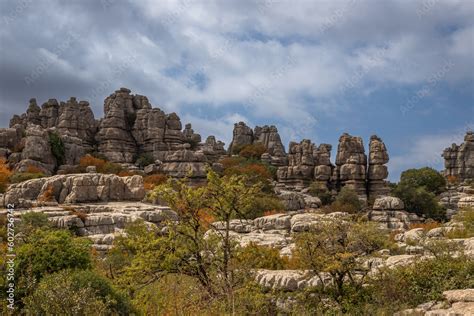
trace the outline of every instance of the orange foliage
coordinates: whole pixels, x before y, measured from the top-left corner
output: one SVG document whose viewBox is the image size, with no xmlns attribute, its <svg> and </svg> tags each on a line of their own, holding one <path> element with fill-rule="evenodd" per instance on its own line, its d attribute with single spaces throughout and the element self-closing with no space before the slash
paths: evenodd
<svg viewBox="0 0 474 316">
<path fill-rule="evenodd" d="M 224 169 L 227 169 L 232 167 L 237 166 L 241 164 L 246 160 L 241 157 L 226 157 L 222 159 L 218 162 L 222 164 Z"/>
<path fill-rule="evenodd" d="M 97 171 L 102 170 L 104 169 L 106 162 L 105 160 L 91 156 L 92 155 L 84 155 L 80 160 L 79 165 L 84 168 L 88 167 L 89 166 L 95 166 L 97 170 Z"/>
<path fill-rule="evenodd" d="M 200 220 L 202 224 L 205 228 L 208 228 L 211 223 L 215 222 L 215 217 L 206 210 L 203 209 L 198 211 L 198 215 Z"/>
<path fill-rule="evenodd" d="M 117 174 L 117 175 L 121 177 L 124 177 L 136 175 L 132 172 L 128 171 L 122 171 Z"/>
<path fill-rule="evenodd" d="M 266 147 L 262 144 L 258 143 L 256 144 L 246 145 L 240 150 L 239 155 L 246 158 L 259 159 L 260 159 L 261 155 L 266 152 Z"/>
<path fill-rule="evenodd" d="M 4 192 L 6 189 L 8 185 L 10 176 L 12 175 L 12 173 L 6 162 L 7 161 L 3 158 L 1 158 L 0 161 L 0 193 Z"/>
<path fill-rule="evenodd" d="M 260 164 L 259 164 L 249 163 L 251 164 L 233 166 L 225 170 L 224 173 L 226 175 L 235 175 L 233 174 L 242 175 L 246 175 L 252 178 L 254 177 L 266 179 L 271 179 L 272 175 L 268 169 L 264 166 Z"/>
<path fill-rule="evenodd" d="M 53 185 L 48 185 L 47 189 L 42 193 L 42 195 L 38 197 L 38 201 L 41 202 L 49 202 L 54 201 L 54 189 Z"/>
<path fill-rule="evenodd" d="M 43 173 L 43 171 L 39 168 L 35 166 L 29 165 L 28 167 L 27 165 L 26 173 Z"/>
<path fill-rule="evenodd" d="M 151 190 L 156 186 L 162 184 L 163 184 L 167 181 L 168 177 L 166 175 L 162 174 L 154 174 L 152 175 L 151 175 L 144 177 L 144 188 L 147 190 Z"/>
<path fill-rule="evenodd" d="M 409 225 L 409 229 L 422 228 L 426 232 L 432 229 L 443 226 L 441 224 L 441 223 L 434 221 L 430 221 L 425 223 L 411 224 Z"/>
<path fill-rule="evenodd" d="M 458 178 L 456 176 L 452 175 L 448 175 L 447 178 L 447 182 L 450 184 L 454 184 L 458 183 Z"/>
<path fill-rule="evenodd" d="M 263 216 L 266 216 L 278 214 L 282 214 L 285 213 L 281 210 L 267 210 L 269 211 L 264 211 Z"/>
</svg>

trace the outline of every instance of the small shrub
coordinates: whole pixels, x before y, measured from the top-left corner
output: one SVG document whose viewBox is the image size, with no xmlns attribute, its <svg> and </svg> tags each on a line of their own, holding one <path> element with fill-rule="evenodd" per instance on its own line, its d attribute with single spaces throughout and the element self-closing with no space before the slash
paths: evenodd
<svg viewBox="0 0 474 316">
<path fill-rule="evenodd" d="M 120 171 L 117 175 L 121 177 L 126 177 L 135 175 L 135 173 L 128 171 Z"/>
<path fill-rule="evenodd" d="M 52 184 L 50 184 L 42 194 L 38 197 L 38 201 L 41 202 L 50 202 L 55 200 L 54 192 L 54 188 Z"/>
<path fill-rule="evenodd" d="M 251 219 L 259 217 L 264 216 L 265 212 L 270 211 L 276 213 L 283 213 L 285 210 L 285 208 L 281 201 L 276 196 L 269 194 L 264 194 L 254 199 L 252 207 L 248 213 L 246 217 Z"/>
<path fill-rule="evenodd" d="M 359 212 L 362 208 L 362 204 L 358 197 L 357 193 L 351 188 L 347 187 L 343 187 L 340 191 L 336 197 L 336 201 L 337 203 L 342 205 L 346 204 L 351 206 Z"/>
<path fill-rule="evenodd" d="M 258 144 L 254 144 L 246 145 L 240 150 L 239 155 L 248 159 L 255 159 L 259 160 L 260 159 L 262 154 L 266 152 L 266 148 L 263 144 L 257 143 Z"/>
<path fill-rule="evenodd" d="M 43 171 L 38 167 L 32 165 L 28 165 L 25 172 L 28 173 L 43 173 Z"/>
<path fill-rule="evenodd" d="M 459 183 L 459 181 L 457 177 L 453 175 L 449 175 L 446 177 L 447 183 L 451 185 L 455 185 L 455 184 Z"/>
<path fill-rule="evenodd" d="M 321 200 L 322 204 L 323 205 L 327 205 L 331 203 L 333 199 L 331 192 L 328 190 L 326 185 L 321 185 L 321 184 L 317 182 L 312 182 L 309 188 L 309 192 L 311 196 L 317 197 Z"/>
<path fill-rule="evenodd" d="M 144 168 L 146 166 L 154 163 L 154 159 L 152 155 L 150 154 L 142 154 L 137 158 L 136 163 L 140 168 Z"/>
<path fill-rule="evenodd" d="M 64 163 L 65 153 L 65 147 L 63 142 L 59 135 L 56 133 L 50 133 L 49 136 L 49 142 L 53 156 L 55 157 L 58 165 L 62 165 Z"/>
<path fill-rule="evenodd" d="M 262 246 L 256 244 L 252 242 L 244 247 L 238 248 L 235 260 L 238 262 L 239 266 L 243 266 L 249 269 L 261 269 L 280 270 L 285 268 L 287 262 L 286 258 L 281 257 L 278 249 L 270 247 Z"/>
<path fill-rule="evenodd" d="M 441 223 L 440 223 L 436 221 L 428 221 L 424 223 L 409 224 L 409 229 L 421 228 L 426 232 L 427 232 L 432 229 L 437 228 L 442 226 Z"/>
<path fill-rule="evenodd" d="M 156 187 L 155 186 L 163 184 L 167 181 L 168 177 L 166 175 L 162 174 L 155 174 L 147 176 L 146 175 L 143 179 L 144 183 L 144 188 L 147 190 L 152 190 Z"/>
<path fill-rule="evenodd" d="M 44 177 L 46 176 L 42 173 L 32 173 L 25 172 L 21 173 L 15 173 L 10 177 L 10 181 L 13 183 L 18 183 L 32 179 L 35 179 Z"/>
<path fill-rule="evenodd" d="M 82 211 L 72 210 L 71 213 L 71 215 L 75 215 L 76 216 L 80 219 L 81 219 L 81 221 L 85 222 L 85 219 L 86 221 L 88 215 L 86 215 L 88 214 Z"/>
<path fill-rule="evenodd" d="M 263 214 L 263 216 L 267 216 L 279 214 L 283 214 L 285 213 L 281 210 L 267 210 L 269 211 L 264 211 Z"/>
<path fill-rule="evenodd" d="M 5 159 L 1 158 L 3 159 L 0 159 L 0 193 L 4 193 L 8 186 L 12 172 L 8 166 Z"/>
<path fill-rule="evenodd" d="M 457 228 L 451 231 L 446 234 L 448 238 L 467 238 L 474 237 L 474 209 L 470 207 L 459 209 L 458 213 L 453 216 L 454 221 L 462 223 L 462 228 Z"/>
<path fill-rule="evenodd" d="M 117 174 L 123 171 L 123 168 L 118 164 L 106 161 L 106 160 L 99 158 L 93 156 L 88 154 L 88 155 L 83 156 L 80 160 L 79 165 L 82 172 L 86 172 L 85 171 L 88 166 L 95 166 L 98 173 L 113 174 Z"/>
</svg>

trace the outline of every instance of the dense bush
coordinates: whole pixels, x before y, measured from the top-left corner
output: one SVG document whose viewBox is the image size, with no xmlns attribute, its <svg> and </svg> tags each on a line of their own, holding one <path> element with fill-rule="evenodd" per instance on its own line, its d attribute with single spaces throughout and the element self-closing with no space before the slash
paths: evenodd
<svg viewBox="0 0 474 316">
<path fill-rule="evenodd" d="M 343 187 L 337 195 L 334 203 L 336 204 L 345 205 L 350 205 L 354 210 L 359 211 L 361 210 L 363 206 L 361 202 L 358 197 L 357 193 L 351 188 L 347 187 Z"/>
<path fill-rule="evenodd" d="M 142 154 L 136 159 L 136 163 L 140 168 L 144 168 L 144 167 L 154 163 L 154 159 L 152 155 L 150 154 Z"/>
<path fill-rule="evenodd" d="M 42 276 L 65 269 L 72 268 L 85 269 L 91 267 L 90 248 L 90 240 L 79 238 L 74 238 L 71 233 L 65 230 L 35 230 L 28 239 L 28 242 L 18 247 L 16 260 L 17 266 L 16 273 L 20 278 L 29 275 L 39 280 Z"/>
<path fill-rule="evenodd" d="M 401 173 L 399 185 L 414 188 L 419 187 L 423 187 L 429 192 L 436 194 L 442 193 L 446 186 L 446 179 L 439 172 L 432 168 L 425 167 L 418 169 L 409 169 Z"/>
<path fill-rule="evenodd" d="M 65 148 L 64 144 L 62 140 L 58 134 L 54 132 L 50 133 L 49 134 L 49 142 L 53 156 L 56 158 L 57 164 L 57 165 L 61 165 L 64 163 L 65 153 Z"/>
<path fill-rule="evenodd" d="M 130 303 L 126 297 L 118 293 L 112 286 L 107 279 L 91 271 L 83 270 L 65 270 L 46 276 L 39 283 L 35 291 L 25 299 L 25 310 L 31 314 L 42 315 L 108 315 L 112 314 L 123 315 L 128 315 L 132 312 Z"/>
<path fill-rule="evenodd" d="M 254 198 L 252 205 L 246 217 L 247 218 L 251 219 L 259 217 L 264 216 L 266 212 L 280 213 L 285 211 L 285 208 L 280 199 L 278 199 L 275 195 L 267 193 L 269 194 L 262 194 Z"/>
<path fill-rule="evenodd" d="M 333 198 L 331 192 L 327 189 L 326 185 L 321 185 L 321 184 L 317 182 L 312 182 L 309 188 L 309 193 L 313 196 L 317 197 L 321 200 L 322 204 L 322 205 L 326 205 L 330 204 L 333 200 Z"/>
<path fill-rule="evenodd" d="M 25 172 L 21 172 L 19 173 L 15 173 L 10 177 L 10 181 L 13 183 L 17 183 L 32 179 L 35 179 L 45 177 L 45 174 L 41 173 L 33 173 Z"/>
<path fill-rule="evenodd" d="M 95 157 L 91 155 L 87 155 L 83 156 L 80 160 L 79 164 L 81 172 L 85 172 L 87 167 L 90 166 L 95 166 L 98 173 L 113 174 L 118 174 L 123 171 L 123 169 L 120 164 L 109 162 L 104 159 Z"/>
<path fill-rule="evenodd" d="M 266 147 L 262 144 L 258 143 L 256 144 L 252 144 L 243 146 L 243 147 L 238 153 L 240 156 L 249 159 L 256 159 L 256 160 L 260 159 L 262 154 L 266 152 Z"/>
<path fill-rule="evenodd" d="M 254 243 L 251 243 L 246 246 L 238 249 L 235 258 L 236 264 L 242 267 L 245 267 L 249 269 L 261 269 L 280 270 L 285 269 L 287 262 L 286 258 L 281 257 L 278 249 L 272 247 L 264 246 L 260 246 Z"/>
<path fill-rule="evenodd" d="M 426 216 L 433 219 L 438 220 L 445 220 L 445 210 L 438 202 L 434 193 L 427 191 L 424 186 L 420 187 L 415 187 L 407 185 L 400 184 L 393 190 L 393 194 L 398 197 L 404 202 L 406 210 L 417 214 L 421 216 Z"/>
<path fill-rule="evenodd" d="M 152 190 L 155 186 L 163 184 L 167 181 L 168 178 L 169 177 L 163 174 L 152 174 L 154 175 L 149 175 L 144 177 L 143 179 L 144 183 L 144 188 L 147 190 Z"/>
</svg>

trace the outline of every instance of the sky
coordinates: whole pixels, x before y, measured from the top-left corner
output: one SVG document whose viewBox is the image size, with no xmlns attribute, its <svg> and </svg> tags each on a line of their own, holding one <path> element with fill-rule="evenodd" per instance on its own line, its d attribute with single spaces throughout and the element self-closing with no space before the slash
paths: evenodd
<svg viewBox="0 0 474 316">
<path fill-rule="evenodd" d="M 403 170 L 425 166 L 443 170 L 442 150 L 452 144 L 462 142 L 465 131 L 474 129 L 474 1 L 436 0 L 405 1 L 349 0 L 316 1 L 264 0 L 219 1 L 207 0 L 156 1 L 148 0 L 74 0 L 70 1 L 40 0 L 0 0 L 0 127 L 7 127 L 11 115 L 25 112 L 30 98 L 36 97 L 39 105 L 51 98 L 66 100 L 72 96 L 89 101 L 97 118 L 103 116 L 103 99 L 120 87 L 127 87 L 137 94 L 146 95 L 153 106 L 179 115 L 183 123 L 192 123 L 194 130 L 203 136 L 214 135 L 229 145 L 234 122 L 243 121 L 250 125 L 276 125 L 287 149 L 289 142 L 310 139 L 317 144 L 328 143 L 333 145 L 332 158 L 334 162 L 339 136 L 345 132 L 362 137 L 366 148 L 371 135 L 376 134 L 384 140 L 390 154 L 389 179 L 396 182 Z"/>
</svg>

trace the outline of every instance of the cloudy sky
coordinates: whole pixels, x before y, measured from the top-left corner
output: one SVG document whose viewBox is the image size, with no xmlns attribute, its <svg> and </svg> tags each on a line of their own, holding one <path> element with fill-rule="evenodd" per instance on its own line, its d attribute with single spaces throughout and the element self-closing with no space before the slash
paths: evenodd
<svg viewBox="0 0 474 316">
<path fill-rule="evenodd" d="M 454 142 L 461 143 L 465 130 L 474 128 L 474 0 L 373 1 L 353 0 L 312 1 L 268 0 L 219 1 L 205 0 L 158 1 L 146 0 L 104 0 L 78 1 L 0 0 L 0 126 L 6 126 L 13 113 L 25 112 L 30 97 L 36 97 L 40 104 L 50 98 L 65 100 L 72 96 L 90 102 L 97 117 L 102 117 L 103 99 L 119 87 L 128 87 L 135 93 L 146 95 L 154 106 L 179 115 L 184 123 L 191 122 L 195 130 L 205 136 L 213 134 L 229 144 L 234 123 L 241 120 L 251 125 L 276 124 L 287 148 L 288 141 L 308 138 L 317 143 L 332 143 L 334 157 L 338 138 L 344 132 L 363 137 L 366 146 L 371 134 L 377 134 L 385 141 L 390 153 L 390 180 L 397 180 L 402 169 L 429 165 L 442 170 L 441 150 Z"/>
</svg>

